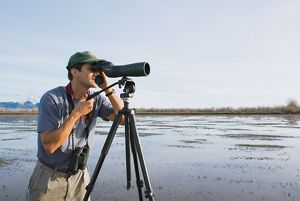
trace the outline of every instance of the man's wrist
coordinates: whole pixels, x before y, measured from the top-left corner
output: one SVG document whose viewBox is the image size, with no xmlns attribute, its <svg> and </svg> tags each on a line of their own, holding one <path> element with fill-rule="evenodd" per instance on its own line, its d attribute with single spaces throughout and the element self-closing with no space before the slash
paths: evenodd
<svg viewBox="0 0 300 201">
<path fill-rule="evenodd" d="M 78 112 L 74 111 L 73 110 L 69 117 L 70 120 L 76 122 L 81 116 L 82 115 Z"/>
<path fill-rule="evenodd" d="M 106 95 L 106 97 L 108 97 L 114 93 L 116 91 L 113 89 L 109 91 L 107 90 L 105 91 Z"/>
</svg>

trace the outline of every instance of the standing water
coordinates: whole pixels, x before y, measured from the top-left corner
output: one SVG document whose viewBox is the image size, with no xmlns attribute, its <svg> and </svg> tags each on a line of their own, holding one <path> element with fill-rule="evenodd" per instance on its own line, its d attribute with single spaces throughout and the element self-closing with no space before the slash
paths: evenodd
<svg viewBox="0 0 300 201">
<path fill-rule="evenodd" d="M 137 127 L 150 179 L 155 194 L 155 201 L 219 201 L 223 200 L 230 201 L 250 201 L 254 200 L 273 201 L 279 201 L 300 200 L 300 116 L 294 115 L 255 115 L 233 116 L 220 115 L 216 116 L 136 116 Z M 29 179 L 35 165 L 37 144 L 36 123 L 36 116 L 0 116 L 0 200 L 24 200 Z M 132 182 L 133 188 L 128 191 L 126 189 L 126 170 L 125 159 L 124 126 L 120 126 L 99 175 L 94 189 L 91 195 L 93 200 L 117 200 L 126 201 L 139 200 L 136 186 L 134 181 Z M 91 175 L 98 159 L 107 134 L 112 122 L 104 122 L 99 119 L 96 130 L 96 134 L 93 138 L 91 154 L 88 164 Z"/>
</svg>

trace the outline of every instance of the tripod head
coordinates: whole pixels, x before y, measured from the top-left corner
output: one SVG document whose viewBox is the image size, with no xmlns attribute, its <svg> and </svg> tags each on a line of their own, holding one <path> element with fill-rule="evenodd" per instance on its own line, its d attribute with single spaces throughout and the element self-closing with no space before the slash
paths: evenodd
<svg viewBox="0 0 300 201">
<path fill-rule="evenodd" d="M 129 98 L 133 98 L 135 90 L 135 83 L 129 78 L 125 77 L 121 78 L 124 80 L 124 87 L 123 92 L 125 92 L 120 94 L 120 98 L 124 101 L 128 101 Z M 121 85 L 118 86 L 121 88 Z"/>
<path fill-rule="evenodd" d="M 135 91 L 135 83 L 129 78 L 125 76 L 123 78 L 118 81 L 99 91 L 92 94 L 87 97 L 87 100 L 89 100 L 95 97 L 101 93 L 114 86 L 117 85 L 120 87 L 118 88 L 122 88 L 122 86 L 124 86 L 123 93 L 120 95 L 121 99 L 126 98 L 126 99 L 131 98 L 132 98 Z M 98 81 L 101 82 L 101 81 L 102 80 Z"/>
</svg>

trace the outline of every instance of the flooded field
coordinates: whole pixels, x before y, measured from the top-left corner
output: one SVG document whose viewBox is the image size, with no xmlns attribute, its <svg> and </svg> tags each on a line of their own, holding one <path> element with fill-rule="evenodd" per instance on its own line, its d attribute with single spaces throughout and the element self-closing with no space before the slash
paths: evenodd
<svg viewBox="0 0 300 201">
<path fill-rule="evenodd" d="M 300 116 L 278 115 L 262 116 L 258 115 L 240 116 L 227 116 L 137 116 L 137 127 L 152 186 L 156 195 L 154 200 L 163 201 L 249 201 L 255 200 L 270 201 L 287 201 L 300 200 Z M 0 200 L 24 200 L 28 182 L 36 161 L 36 116 L 0 116 Z M 92 194 L 93 200 L 119 200 L 126 201 L 139 200 L 137 190 L 133 181 L 133 188 L 127 191 L 126 186 L 125 152 L 124 141 L 124 127 L 120 126 L 108 155 L 105 160 Z M 89 161 L 89 168 L 92 173 L 112 122 L 104 122 L 99 120 Z"/>
</svg>

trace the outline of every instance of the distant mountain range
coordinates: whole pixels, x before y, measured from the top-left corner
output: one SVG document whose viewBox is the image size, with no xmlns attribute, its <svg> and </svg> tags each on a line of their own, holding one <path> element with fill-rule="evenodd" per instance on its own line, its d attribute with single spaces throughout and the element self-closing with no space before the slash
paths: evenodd
<svg viewBox="0 0 300 201">
<path fill-rule="evenodd" d="M 0 102 L 0 108 L 5 109 L 37 109 L 39 104 L 40 103 L 35 103 L 35 104 L 30 101 L 27 101 L 23 103 L 17 102 Z"/>
</svg>

